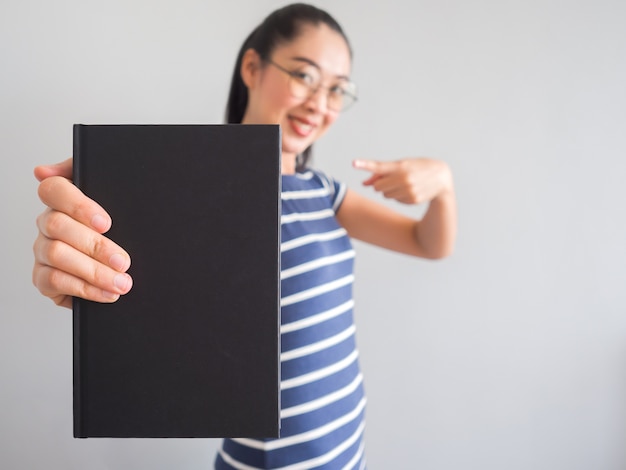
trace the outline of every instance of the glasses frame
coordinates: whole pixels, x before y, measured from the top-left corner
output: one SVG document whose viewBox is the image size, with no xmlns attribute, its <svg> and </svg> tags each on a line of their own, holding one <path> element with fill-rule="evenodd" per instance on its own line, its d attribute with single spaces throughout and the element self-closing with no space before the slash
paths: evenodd
<svg viewBox="0 0 626 470">
<path fill-rule="evenodd" d="M 351 98 L 347 105 L 342 105 L 341 109 L 328 108 L 336 112 L 342 112 L 348 109 L 357 102 L 358 98 L 356 94 L 356 84 L 351 81 L 347 81 L 354 87 L 355 91 L 354 94 L 347 92 L 343 94 Z M 282 66 L 270 59 L 265 59 L 266 62 L 272 65 L 289 76 L 290 80 L 299 78 L 297 76 L 298 71 L 294 70 L 290 70 Z M 323 86 L 320 79 L 320 83 L 315 87 L 309 87 L 309 94 L 305 97 L 301 97 L 308 99 L 313 96 L 318 92 L 320 88 L 324 88 L 330 92 L 331 87 Z M 327 103 L 329 103 L 328 96 L 327 98 Z"/>
</svg>

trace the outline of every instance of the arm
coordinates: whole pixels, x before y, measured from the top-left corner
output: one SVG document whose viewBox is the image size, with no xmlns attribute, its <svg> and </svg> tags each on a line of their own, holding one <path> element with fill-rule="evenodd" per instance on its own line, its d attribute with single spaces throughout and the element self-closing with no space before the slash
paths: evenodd
<svg viewBox="0 0 626 470">
<path fill-rule="evenodd" d="M 349 190 L 337 214 L 340 223 L 348 232 L 351 237 L 391 250 L 424 258 L 433 259 L 445 257 L 452 252 L 456 235 L 456 205 L 452 177 L 449 167 L 444 162 L 423 158 L 419 158 L 388 162 L 356 160 L 353 166 L 373 173 L 363 184 L 371 187 L 385 196 L 407 204 L 429 203 L 428 211 L 420 221 L 398 213 L 381 204 L 377 203 Z"/>
<path fill-rule="evenodd" d="M 102 207 L 87 197 L 71 182 L 72 174 L 72 158 L 59 164 L 34 168 L 35 175 L 40 182 L 38 191 L 40 199 L 48 207 L 37 219 L 38 235 L 33 247 L 35 258 L 33 270 L 33 283 L 43 295 L 51 298 L 56 304 L 70 308 L 72 304 L 72 297 L 76 296 L 100 302 L 112 302 L 129 291 L 132 285 L 132 280 L 126 271 L 130 266 L 130 256 L 120 247 L 103 235 L 111 227 L 111 218 Z"/>
</svg>

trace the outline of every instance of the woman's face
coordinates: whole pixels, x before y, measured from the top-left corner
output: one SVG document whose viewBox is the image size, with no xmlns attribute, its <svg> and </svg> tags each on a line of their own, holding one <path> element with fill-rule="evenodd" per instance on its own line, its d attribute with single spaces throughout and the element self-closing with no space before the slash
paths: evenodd
<svg viewBox="0 0 626 470">
<path fill-rule="evenodd" d="M 251 79 L 246 81 L 246 73 L 242 71 L 242 75 L 249 90 L 249 100 L 243 122 L 261 124 L 281 124 L 283 162 L 295 160 L 295 156 L 303 151 L 324 133 L 339 115 L 339 110 L 329 108 L 329 89 L 345 83 L 348 79 L 350 71 L 350 53 L 344 38 L 324 24 L 317 26 L 308 25 L 303 27 L 300 35 L 289 43 L 277 46 L 270 57 L 271 63 L 258 64 L 257 70 L 250 75 Z M 304 97 L 294 96 L 290 82 L 291 78 L 288 72 L 296 71 L 321 78 L 321 85 L 316 92 Z M 242 69 L 246 67 L 245 60 Z"/>
</svg>

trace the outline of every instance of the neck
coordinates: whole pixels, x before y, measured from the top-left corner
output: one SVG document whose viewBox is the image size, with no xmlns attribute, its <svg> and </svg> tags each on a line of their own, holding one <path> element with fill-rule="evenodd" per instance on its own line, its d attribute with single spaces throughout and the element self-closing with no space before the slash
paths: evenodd
<svg viewBox="0 0 626 470">
<path fill-rule="evenodd" d="M 296 154 L 294 153 L 281 152 L 280 165 L 280 172 L 284 175 L 293 175 L 296 171 Z M 263 120 L 255 118 L 254 113 L 251 112 L 249 106 L 245 113 L 241 122 L 241 124 L 258 124 L 263 123 Z"/>
<path fill-rule="evenodd" d="M 290 153 L 282 152 L 281 157 L 281 173 L 289 175 L 294 174 L 296 169 L 296 156 L 294 153 Z M 257 122 L 253 117 L 249 115 L 249 112 L 246 112 L 240 124 L 256 124 Z"/>
<path fill-rule="evenodd" d="M 296 169 L 296 158 L 295 154 L 291 154 L 282 152 L 281 159 L 281 174 L 294 174 Z"/>
</svg>

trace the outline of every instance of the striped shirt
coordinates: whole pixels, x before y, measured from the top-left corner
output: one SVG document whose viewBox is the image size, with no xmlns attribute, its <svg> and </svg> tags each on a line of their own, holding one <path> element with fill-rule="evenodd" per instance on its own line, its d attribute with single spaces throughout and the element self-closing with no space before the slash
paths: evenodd
<svg viewBox="0 0 626 470">
<path fill-rule="evenodd" d="M 309 170 L 303 173 L 282 176 L 281 266 L 281 437 L 277 439 L 232 438 L 224 440 L 216 458 L 216 470 L 295 469 L 309 470 L 314 469 L 365 469 L 363 445 L 365 399 L 355 340 L 352 291 L 354 251 L 346 232 L 337 222 L 335 214 L 345 195 L 346 187 L 317 171 Z"/>
</svg>

